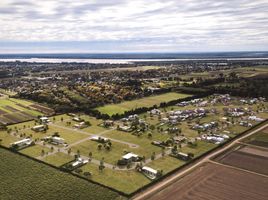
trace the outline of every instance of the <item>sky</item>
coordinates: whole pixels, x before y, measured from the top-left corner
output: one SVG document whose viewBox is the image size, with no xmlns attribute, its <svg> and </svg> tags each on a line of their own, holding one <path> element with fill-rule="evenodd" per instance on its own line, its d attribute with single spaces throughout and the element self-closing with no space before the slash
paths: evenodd
<svg viewBox="0 0 268 200">
<path fill-rule="evenodd" d="M 203 52 L 226 51 L 268 51 L 268 0 L 82 0 L 0 0 L 0 53 L 106 53 L 129 52 Z"/>
</svg>

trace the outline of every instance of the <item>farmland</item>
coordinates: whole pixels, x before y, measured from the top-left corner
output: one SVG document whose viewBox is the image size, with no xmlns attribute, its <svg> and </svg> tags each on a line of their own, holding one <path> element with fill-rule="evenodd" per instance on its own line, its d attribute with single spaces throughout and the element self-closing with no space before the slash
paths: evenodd
<svg viewBox="0 0 268 200">
<path fill-rule="evenodd" d="M 221 166 L 215 164 L 207 163 L 193 171 L 185 177 L 177 181 L 168 187 L 164 190 L 158 193 L 149 199 L 152 200 L 169 200 L 178 199 L 176 200 L 193 199 L 197 200 L 206 199 L 214 200 L 235 199 L 240 199 L 249 200 L 253 199 L 258 200 L 265 200 L 268 194 L 266 187 L 268 180 L 267 178 L 242 171 Z"/>
<path fill-rule="evenodd" d="M 234 137 L 253 126 L 259 123 L 256 119 L 262 121 L 268 117 L 267 110 L 267 102 L 260 99 L 243 99 L 226 95 L 212 95 L 203 99 L 198 99 L 180 104 L 163 108 L 155 109 L 139 115 L 132 115 L 120 120 L 112 121 L 111 125 L 103 126 L 111 120 L 101 120 L 81 113 L 71 114 L 65 114 L 49 117 L 49 122 L 45 131 L 37 132 L 31 129 L 31 128 L 40 124 L 36 121 L 29 121 L 8 126 L 6 131 L 0 131 L 1 145 L 8 147 L 13 143 L 24 138 L 31 138 L 36 144 L 17 151 L 24 154 L 52 165 L 59 168 L 79 157 L 82 159 L 89 161 L 76 169 L 69 172 L 82 177 L 99 183 L 125 193 L 130 194 L 142 187 L 148 184 L 152 181 L 141 173 L 137 171 L 137 167 L 140 163 L 143 165 L 159 171 L 164 175 L 184 165 L 188 162 L 170 155 L 177 149 L 179 151 L 196 158 L 213 149 L 230 138 Z M 133 162 L 124 166 L 119 166 L 118 161 L 125 155 L 130 152 L 140 156 L 142 160 L 139 162 Z M 64 139 L 65 145 L 53 144 L 43 139 L 55 135 Z M 90 123 L 87 127 L 81 128 L 77 128 L 78 122 L 74 120 L 77 118 Z M 91 140 L 93 137 L 102 138 L 109 140 L 109 146 L 105 143 Z M 158 140 L 162 146 L 151 144 Z M 256 103 L 248 104 L 244 101 L 252 101 Z M 214 140 L 212 141 L 208 140 L 211 136 Z M 240 116 L 232 116 L 238 113 Z M 252 121 L 251 116 L 255 116 Z M 104 165 L 104 169 L 99 168 Z"/>
<path fill-rule="evenodd" d="M 254 172 L 263 174 L 268 175 L 268 151 L 262 150 L 257 149 L 249 147 L 243 147 L 240 149 L 232 152 L 226 155 L 222 158 L 218 160 L 221 163 L 243 169 L 252 171 Z"/>
<path fill-rule="evenodd" d="M 245 140 L 244 142 L 254 145 L 256 145 L 262 147 L 268 147 L 268 130 L 267 128 L 261 131 L 262 132 L 257 133 L 246 139 Z"/>
<path fill-rule="evenodd" d="M 40 115 L 52 113 L 51 109 L 45 107 L 34 103 L 29 101 L 22 100 L 13 98 L 6 98 L 8 97 L 0 99 L 0 123 L 5 124 L 12 124 L 21 122 L 33 119 Z"/>
<path fill-rule="evenodd" d="M 159 105 L 162 102 L 168 102 L 173 100 L 185 98 L 191 96 L 191 95 L 184 94 L 178 93 L 165 93 L 167 94 L 163 94 L 154 96 L 146 97 L 141 99 L 129 101 L 126 101 L 118 104 L 114 104 L 106 105 L 102 107 L 97 108 L 97 110 L 104 114 L 112 115 L 117 114 L 122 114 L 126 111 L 142 107 L 151 107 L 155 105 Z"/>
<path fill-rule="evenodd" d="M 0 155 L 1 159 L 0 166 L 1 177 L 0 188 L 0 199 L 6 200 L 17 199 L 17 200 L 34 199 L 46 200 L 51 199 L 108 199 L 124 199 L 116 193 L 109 190 L 67 174 L 55 169 L 15 154 L 1 148 L 0 149 Z"/>
</svg>

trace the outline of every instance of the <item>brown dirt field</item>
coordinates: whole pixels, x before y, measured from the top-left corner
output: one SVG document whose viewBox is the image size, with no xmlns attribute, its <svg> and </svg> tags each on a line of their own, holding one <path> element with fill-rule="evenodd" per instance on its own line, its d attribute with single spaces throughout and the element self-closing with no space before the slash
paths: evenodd
<svg viewBox="0 0 268 200">
<path fill-rule="evenodd" d="M 17 109 L 10 106 L 5 106 L 4 108 L 12 112 L 18 112 L 21 111 Z"/>
<path fill-rule="evenodd" d="M 0 117 L 0 123 L 5 124 L 7 124 L 12 123 L 12 122 L 4 117 Z"/>
<path fill-rule="evenodd" d="M 214 164 L 208 163 L 203 166 L 198 168 L 188 175 L 179 180 L 163 190 L 151 197 L 150 200 L 254 200 L 266 200 L 268 195 L 267 185 L 268 183 L 268 178 L 252 174 L 238 170 Z"/>
<path fill-rule="evenodd" d="M 268 175 L 268 158 L 266 157 L 261 156 L 247 153 L 239 151 L 236 151 L 229 154 L 222 158 L 219 162 L 224 164 L 244 169 L 258 173 Z"/>
<path fill-rule="evenodd" d="M 3 110 L 0 109 L 0 115 L 7 114 L 7 112 Z"/>
<path fill-rule="evenodd" d="M 54 112 L 54 110 L 43 106 L 41 106 L 37 104 L 33 104 L 29 106 L 40 111 L 44 113 L 49 114 Z"/>
<path fill-rule="evenodd" d="M 15 114 L 8 114 L 4 115 L 4 117 L 11 121 L 13 122 L 11 123 L 16 123 L 21 122 L 21 119 L 18 118 L 13 115 Z"/>
<path fill-rule="evenodd" d="M 27 117 L 31 119 L 34 118 L 35 118 L 35 116 L 30 114 L 23 111 L 21 112 L 20 113 L 20 114 Z"/>
</svg>

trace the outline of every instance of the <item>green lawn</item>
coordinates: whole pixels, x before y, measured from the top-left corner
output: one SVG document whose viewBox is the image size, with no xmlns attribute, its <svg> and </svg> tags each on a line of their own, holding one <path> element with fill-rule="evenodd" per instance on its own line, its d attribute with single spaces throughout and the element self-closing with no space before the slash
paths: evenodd
<svg viewBox="0 0 268 200">
<path fill-rule="evenodd" d="M 19 151 L 19 152 L 27 155 L 33 157 L 37 157 L 41 155 L 42 150 L 46 151 L 45 152 L 45 153 L 50 151 L 50 149 L 46 147 L 38 145 L 33 145 L 35 146 L 28 147 Z"/>
<path fill-rule="evenodd" d="M 43 159 L 42 160 L 48 163 L 58 167 L 62 166 L 62 165 L 71 161 L 75 158 L 67 154 L 60 152 L 57 153 L 52 155 L 47 156 Z"/>
<path fill-rule="evenodd" d="M 134 170 L 128 171 L 122 171 L 114 170 L 106 168 L 101 172 L 99 170 L 97 165 L 94 165 L 90 163 L 86 165 L 84 165 L 81 169 L 85 172 L 91 172 L 92 174 L 93 175 L 89 178 L 100 183 L 104 185 L 112 187 L 120 191 L 122 191 L 126 193 L 131 193 L 150 182 L 150 180 L 140 173 L 139 173 Z"/>
<path fill-rule="evenodd" d="M 150 167 L 156 170 L 163 170 L 163 174 L 165 174 L 185 164 L 185 162 L 180 160 L 173 157 L 167 156 L 161 158 L 157 160 L 155 160 L 153 161 L 148 164 L 145 165 L 149 167 Z"/>
<path fill-rule="evenodd" d="M 0 199 L 5 200 L 14 200 L 12 199 L 20 200 L 31 199 L 48 200 L 57 199 L 71 200 L 75 199 L 88 200 L 102 199 L 100 200 L 125 199 L 118 194 L 110 190 L 83 180 L 40 163 L 34 161 L 0 148 L 0 156 L 1 160 L 0 165 L 0 172 L 1 176 L 0 187 Z"/>
<path fill-rule="evenodd" d="M 154 105 L 158 105 L 162 102 L 168 102 L 172 100 L 180 99 L 185 98 L 191 96 L 191 95 L 179 93 L 172 92 L 168 93 L 154 96 L 147 97 L 140 99 L 130 101 L 126 101 L 118 104 L 112 104 L 97 108 L 97 110 L 104 114 L 112 115 L 117 113 L 120 114 L 124 113 L 124 112 L 129 110 L 134 109 L 141 107 L 150 107 Z"/>
</svg>

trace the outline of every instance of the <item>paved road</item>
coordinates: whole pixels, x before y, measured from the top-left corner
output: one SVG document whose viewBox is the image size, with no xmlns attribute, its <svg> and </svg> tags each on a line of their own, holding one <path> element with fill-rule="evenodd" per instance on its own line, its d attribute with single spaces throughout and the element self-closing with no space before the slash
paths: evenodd
<svg viewBox="0 0 268 200">
<path fill-rule="evenodd" d="M 156 193 L 163 189 L 173 182 L 175 181 L 182 176 L 185 175 L 195 168 L 207 162 L 212 158 L 217 155 L 223 152 L 235 144 L 239 141 L 244 139 L 249 136 L 254 134 L 267 127 L 268 127 L 268 124 L 265 124 L 258 128 L 240 137 L 223 147 L 209 154 L 200 160 L 200 161 L 184 170 L 177 173 L 167 178 L 143 192 L 133 197 L 134 200 L 144 200 L 155 193 Z"/>
</svg>

